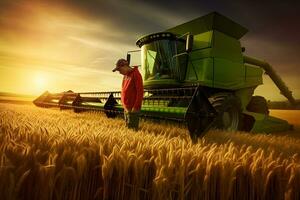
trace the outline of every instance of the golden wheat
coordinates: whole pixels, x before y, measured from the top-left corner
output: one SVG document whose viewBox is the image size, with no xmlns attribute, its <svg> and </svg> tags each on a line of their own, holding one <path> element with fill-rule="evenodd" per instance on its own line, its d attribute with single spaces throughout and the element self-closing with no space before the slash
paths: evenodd
<svg viewBox="0 0 300 200">
<path fill-rule="evenodd" d="M 54 109 L 42 109 L 27 105 L 0 104 L 0 189 L 1 199 L 300 199 L 300 139 L 283 136 L 212 131 L 194 145 L 190 139 L 188 133 L 184 127 L 167 124 L 158 125 L 150 122 L 141 122 L 141 131 L 133 132 L 125 128 L 123 119 L 108 119 L 102 114 L 92 112 L 77 114 L 70 111 L 61 111 Z"/>
</svg>

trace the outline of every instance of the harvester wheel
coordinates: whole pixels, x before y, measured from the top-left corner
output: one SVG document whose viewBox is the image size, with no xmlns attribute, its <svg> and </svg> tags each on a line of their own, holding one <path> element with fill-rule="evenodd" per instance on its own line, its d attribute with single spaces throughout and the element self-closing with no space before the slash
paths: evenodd
<svg viewBox="0 0 300 200">
<path fill-rule="evenodd" d="M 241 125 L 241 104 L 238 98 L 235 96 L 229 93 L 216 93 L 209 98 L 209 100 L 217 112 L 218 113 L 216 118 L 213 123 L 212 128 L 216 128 L 218 129 L 234 131 L 239 130 L 239 129 Z"/>
<path fill-rule="evenodd" d="M 251 112 L 259 113 L 268 115 L 269 113 L 269 111 L 266 99 L 264 97 L 260 96 L 252 96 L 252 97 L 246 109 Z"/>
</svg>

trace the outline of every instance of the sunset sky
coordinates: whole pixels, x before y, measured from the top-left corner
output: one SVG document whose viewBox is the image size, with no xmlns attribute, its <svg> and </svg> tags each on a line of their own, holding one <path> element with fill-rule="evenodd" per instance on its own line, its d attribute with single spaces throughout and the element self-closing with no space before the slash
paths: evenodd
<svg viewBox="0 0 300 200">
<path fill-rule="evenodd" d="M 112 73 L 111 69 L 118 58 L 125 57 L 128 50 L 136 50 L 135 41 L 141 36 L 149 33 L 161 31 L 211 12 L 216 11 L 230 18 L 248 28 L 249 32 L 241 39 L 242 45 L 246 47 L 246 54 L 269 62 L 282 77 L 292 91 L 296 98 L 300 98 L 300 7 L 297 1 L 218 1 L 211 0 L 203 1 L 170 1 L 154 0 L 150 1 L 126 0 L 43 0 L 0 0 L 0 92 L 7 92 L 38 95 L 47 89 L 51 92 L 62 92 L 70 89 L 77 92 L 90 91 L 119 90 L 122 78 L 118 73 Z M 284 99 L 270 80 L 266 76 L 265 85 L 258 88 L 257 93 L 264 95 L 267 99 L 278 100 Z"/>
</svg>

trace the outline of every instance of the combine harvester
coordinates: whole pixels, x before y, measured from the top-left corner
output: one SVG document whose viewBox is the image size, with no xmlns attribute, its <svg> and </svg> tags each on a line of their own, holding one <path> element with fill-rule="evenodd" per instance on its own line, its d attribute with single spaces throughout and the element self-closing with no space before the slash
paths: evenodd
<svg viewBox="0 0 300 200">
<path fill-rule="evenodd" d="M 278 88 L 291 104 L 296 104 L 292 93 L 274 70 L 271 65 L 264 61 L 249 57 L 243 54 L 245 49 L 241 46 L 239 39 L 246 34 L 247 29 L 220 14 L 215 12 L 169 29 L 165 31 L 144 36 L 137 41 L 136 45 L 141 48 L 141 68 L 145 90 L 143 103 L 141 111 L 141 115 L 146 117 L 167 119 L 185 122 L 192 138 L 196 138 L 212 128 L 228 130 L 238 130 L 254 132 L 268 132 L 285 131 L 293 128 L 287 121 L 269 116 L 269 112 L 265 98 L 260 96 L 253 96 L 255 88 L 263 82 L 263 73 L 268 74 Z M 34 100 L 34 104 L 41 107 L 58 107 L 62 109 L 72 108 L 76 112 L 88 110 L 104 111 L 109 118 L 124 112 L 120 100 L 121 92 L 98 92 L 76 93 L 70 91 L 56 94 L 46 92 Z M 127 53 L 127 59 L 130 63 L 131 54 Z"/>
</svg>

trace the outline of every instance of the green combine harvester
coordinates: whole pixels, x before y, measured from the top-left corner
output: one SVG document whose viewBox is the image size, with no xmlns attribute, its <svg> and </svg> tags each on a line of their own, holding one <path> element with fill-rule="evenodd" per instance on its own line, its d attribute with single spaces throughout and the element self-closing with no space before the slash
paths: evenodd
<svg viewBox="0 0 300 200">
<path fill-rule="evenodd" d="M 192 138 L 200 136 L 208 130 L 214 128 L 234 131 L 238 130 L 254 132 L 268 132 L 285 131 L 293 128 L 287 121 L 269 116 L 269 112 L 265 98 L 260 96 L 253 96 L 255 88 L 263 83 L 262 78 L 264 72 L 269 75 L 284 96 L 294 105 L 295 101 L 290 90 L 267 62 L 243 55 L 244 49 L 239 42 L 240 38 L 246 34 L 248 30 L 224 16 L 214 12 L 209 14 L 161 32 L 151 34 L 140 38 L 135 44 L 141 48 L 141 68 L 145 93 L 141 113 L 143 117 L 158 118 L 185 122 Z M 120 97 L 120 92 L 98 92 L 76 93 L 70 91 L 66 92 L 53 94 L 46 92 L 33 101 L 35 105 L 43 107 L 58 107 L 62 109 L 72 108 L 76 112 L 88 110 L 104 111 L 108 117 L 114 117 L 118 114 L 123 113 Z M 130 63 L 131 53 L 127 53 L 127 59 Z"/>
</svg>

